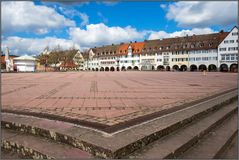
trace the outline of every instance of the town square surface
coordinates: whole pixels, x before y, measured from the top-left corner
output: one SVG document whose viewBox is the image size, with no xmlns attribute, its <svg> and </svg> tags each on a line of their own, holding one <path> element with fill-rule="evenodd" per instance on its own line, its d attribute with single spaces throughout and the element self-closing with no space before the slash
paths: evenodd
<svg viewBox="0 0 239 160">
<path fill-rule="evenodd" d="M 132 120 L 136 118 L 141 117 L 187 103 L 208 97 L 232 89 L 237 88 L 237 73 L 232 73 L 210 72 L 205 73 L 201 72 L 157 72 L 124 71 L 120 72 L 57 72 L 35 73 L 2 73 L 2 90 L 1 94 L 2 106 L 2 111 L 38 116 L 42 116 L 46 118 L 55 118 L 61 120 L 79 120 L 79 123 L 88 122 L 92 124 L 98 124 L 111 126 Z"/>
</svg>

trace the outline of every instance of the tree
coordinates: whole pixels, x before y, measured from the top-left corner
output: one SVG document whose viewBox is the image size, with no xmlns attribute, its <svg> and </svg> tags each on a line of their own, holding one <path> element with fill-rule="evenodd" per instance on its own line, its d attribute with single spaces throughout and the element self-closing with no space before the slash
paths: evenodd
<svg viewBox="0 0 239 160">
<path fill-rule="evenodd" d="M 62 56 L 61 51 L 54 51 L 50 53 L 49 56 L 48 60 L 48 64 L 54 64 L 54 67 L 56 67 L 56 65 L 60 62 L 61 56 Z"/>
</svg>

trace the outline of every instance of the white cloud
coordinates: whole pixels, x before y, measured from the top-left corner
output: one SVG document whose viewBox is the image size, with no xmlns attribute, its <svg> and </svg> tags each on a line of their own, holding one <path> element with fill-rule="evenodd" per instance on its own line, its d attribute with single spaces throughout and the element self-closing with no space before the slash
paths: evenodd
<svg viewBox="0 0 239 160">
<path fill-rule="evenodd" d="M 97 12 L 97 14 L 101 19 L 103 23 L 108 23 L 108 19 L 104 17 L 104 16 L 101 12 Z"/>
<path fill-rule="evenodd" d="M 170 33 L 164 32 L 166 31 L 162 31 L 154 32 L 156 31 L 151 31 L 151 34 L 150 34 L 148 39 L 150 40 L 155 39 L 169 38 L 172 37 L 182 37 L 187 35 L 191 35 L 195 34 L 196 35 L 205 34 L 214 33 L 215 31 L 209 28 L 195 28 L 191 30 L 185 30 L 177 31 Z"/>
<path fill-rule="evenodd" d="M 170 20 L 173 20 L 177 22 L 179 26 L 184 27 L 207 27 L 217 25 L 225 26 L 226 25 L 233 25 L 237 24 L 237 20 L 238 4 L 237 2 L 227 1 L 229 2 L 223 1 L 219 2 L 215 1 L 186 1 L 188 2 L 181 1 L 183 2 L 177 2 L 172 4 L 168 6 L 167 13 L 166 17 Z"/>
<path fill-rule="evenodd" d="M 75 48 L 80 49 L 80 46 L 72 41 L 71 40 L 61 39 L 52 37 L 38 38 L 23 38 L 15 36 L 11 37 L 8 37 L 2 41 L 2 49 L 5 50 L 7 46 L 8 48 L 9 46 L 11 54 L 22 55 L 28 54 L 31 55 L 37 55 L 41 53 L 47 46 L 51 49 L 50 50 L 58 46 L 58 45 L 63 49 L 68 49 L 74 46 Z"/>
<path fill-rule="evenodd" d="M 88 23 L 89 25 L 89 17 L 86 13 L 82 13 L 75 9 L 67 8 L 63 7 L 59 7 L 60 12 L 66 16 L 72 18 L 76 17 L 80 17 L 80 18 L 82 21 L 80 25 L 83 26 L 87 25 Z"/>
<path fill-rule="evenodd" d="M 75 26 L 75 22 L 71 20 L 67 19 L 62 15 L 58 13 L 52 8 L 44 6 L 36 5 L 32 2 L 26 1 L 13 2 L 9 2 L 5 1 L 6 2 L 2 2 L 1 19 L 2 17 L 2 29 L 3 33 L 22 32 L 20 31 L 31 32 L 35 32 L 38 34 L 43 34 L 47 33 L 50 29 L 58 29 L 67 26 Z"/>
<path fill-rule="evenodd" d="M 76 28 L 78 27 L 70 28 L 69 30 L 69 34 L 72 40 L 80 45 L 80 46 L 85 47 L 91 47 L 97 45 L 99 45 L 115 43 L 125 42 L 137 39 L 143 39 L 146 34 L 146 32 L 140 32 L 130 26 L 123 28 L 117 26 L 115 27 L 109 27 L 102 23 L 98 23 L 100 24 L 91 24 L 86 26 L 86 29 Z"/>
<path fill-rule="evenodd" d="M 163 9 L 164 9 L 168 6 L 166 4 L 162 4 L 159 6 Z"/>
<path fill-rule="evenodd" d="M 82 20 L 81 24 L 79 25 L 84 26 L 88 24 L 89 24 L 89 16 L 87 14 L 83 13 L 79 13 L 79 15 Z"/>
<path fill-rule="evenodd" d="M 110 0 L 108 1 L 101 1 L 103 2 L 98 1 L 95 3 L 99 4 L 103 4 L 107 6 L 113 6 L 119 3 L 117 0 Z"/>
</svg>

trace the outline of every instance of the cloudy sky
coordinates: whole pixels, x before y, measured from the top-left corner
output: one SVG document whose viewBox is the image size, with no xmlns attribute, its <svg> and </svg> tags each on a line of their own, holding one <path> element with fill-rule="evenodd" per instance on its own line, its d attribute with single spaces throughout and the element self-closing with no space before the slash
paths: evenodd
<svg viewBox="0 0 239 160">
<path fill-rule="evenodd" d="M 82 50 L 87 48 L 115 43 L 134 41 L 142 41 L 146 39 L 158 39 L 162 38 L 198 34 L 212 33 L 222 30 L 228 31 L 237 24 L 237 1 L 222 2 L 210 1 L 206 2 L 198 1 L 188 2 L 190 1 L 172 2 L 106 2 L 43 2 L 39 1 L 35 2 L 28 1 L 8 2 L 1 2 L 1 9 L 2 49 L 5 54 L 6 47 L 9 47 L 11 54 L 20 55 L 28 54 L 31 55 L 39 55 L 47 45 L 51 49 L 59 46 L 64 49 L 74 47 Z"/>
</svg>

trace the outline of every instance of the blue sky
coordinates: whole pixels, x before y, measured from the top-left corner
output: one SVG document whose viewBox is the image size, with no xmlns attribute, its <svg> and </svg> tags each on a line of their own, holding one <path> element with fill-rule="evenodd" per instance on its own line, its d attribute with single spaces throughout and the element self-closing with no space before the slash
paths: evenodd
<svg viewBox="0 0 239 160">
<path fill-rule="evenodd" d="M 187 34 L 204 34 L 216 32 L 223 30 L 227 31 L 237 24 L 237 2 L 188 2 L 184 1 L 180 2 L 109 2 L 105 1 L 101 2 L 73 2 L 69 3 L 59 2 L 46 2 L 37 1 L 33 2 L 2 2 L 2 50 L 8 46 L 12 54 L 38 54 L 47 46 L 53 48 L 59 45 L 64 49 L 73 46 L 82 50 L 92 47 L 107 44 L 134 41 L 134 40 L 141 41 L 145 39 L 154 39 L 178 36 L 184 36 Z"/>
</svg>

